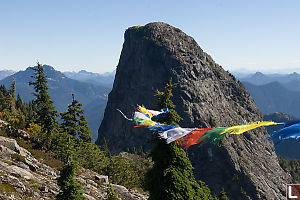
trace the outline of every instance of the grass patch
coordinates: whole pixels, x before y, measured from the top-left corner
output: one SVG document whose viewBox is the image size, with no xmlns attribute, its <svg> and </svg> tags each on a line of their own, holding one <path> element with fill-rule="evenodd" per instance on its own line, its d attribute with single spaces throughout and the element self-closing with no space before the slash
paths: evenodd
<svg viewBox="0 0 300 200">
<path fill-rule="evenodd" d="M 34 191 L 39 191 L 39 187 L 42 185 L 35 179 L 30 179 L 29 181 L 31 185 L 31 189 L 32 187 Z"/>
<path fill-rule="evenodd" d="M 16 189 L 11 185 L 7 183 L 0 183 L 0 193 L 5 193 L 3 192 L 8 193 L 15 193 L 16 191 Z"/>
<path fill-rule="evenodd" d="M 29 149 L 29 152 L 37 159 L 43 163 L 49 166 L 58 170 L 62 168 L 62 164 L 60 160 L 53 157 L 51 153 L 52 152 L 46 152 L 41 150 L 33 149 Z"/>
<path fill-rule="evenodd" d="M 25 157 L 16 153 L 12 154 L 11 153 L 11 158 L 17 161 L 25 163 L 26 162 Z"/>
<path fill-rule="evenodd" d="M 33 144 L 29 141 L 24 140 L 23 138 L 12 138 L 16 140 L 19 146 L 27 150 L 33 149 Z"/>
<path fill-rule="evenodd" d="M 5 160 L 0 158 L 1 161 L 9 165 L 12 165 L 13 164 L 12 161 L 8 160 Z"/>
<path fill-rule="evenodd" d="M 9 136 L 5 133 L 7 132 L 4 132 L 2 129 L 0 132 L 0 136 L 7 137 Z"/>
<path fill-rule="evenodd" d="M 35 171 L 35 173 L 41 175 L 42 176 L 44 176 L 47 175 L 39 171 Z"/>
</svg>

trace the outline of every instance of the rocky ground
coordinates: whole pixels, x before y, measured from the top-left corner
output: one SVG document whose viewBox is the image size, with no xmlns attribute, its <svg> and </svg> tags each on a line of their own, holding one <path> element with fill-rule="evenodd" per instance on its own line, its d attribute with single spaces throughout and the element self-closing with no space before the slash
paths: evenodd
<svg viewBox="0 0 300 200">
<path fill-rule="evenodd" d="M 59 175 L 59 171 L 49 166 L 44 164 L 39 160 L 38 160 L 27 150 L 19 146 L 15 139 L 12 139 L 0 136 L 0 200 L 12 199 L 28 199 L 32 200 L 39 199 L 55 199 L 56 194 L 60 191 L 56 181 Z M 84 194 L 89 200 L 98 199 L 105 199 L 106 189 L 109 183 L 107 176 L 100 175 L 92 171 L 85 169 L 80 169 L 77 179 L 83 187 L 85 194 Z M 112 184 L 114 190 L 122 200 L 142 200 L 147 199 L 147 196 L 140 194 L 135 191 L 126 189 L 125 187 L 118 185 Z"/>
</svg>

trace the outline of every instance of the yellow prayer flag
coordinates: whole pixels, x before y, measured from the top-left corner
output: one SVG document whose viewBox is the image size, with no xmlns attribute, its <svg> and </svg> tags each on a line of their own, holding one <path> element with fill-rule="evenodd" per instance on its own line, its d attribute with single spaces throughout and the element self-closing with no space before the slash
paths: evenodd
<svg viewBox="0 0 300 200">
<path fill-rule="evenodd" d="M 263 126 L 277 125 L 278 123 L 270 121 L 257 121 L 255 122 L 249 123 L 249 124 L 234 126 L 227 128 L 219 134 L 229 133 L 232 134 L 241 134 L 247 131 Z"/>
</svg>

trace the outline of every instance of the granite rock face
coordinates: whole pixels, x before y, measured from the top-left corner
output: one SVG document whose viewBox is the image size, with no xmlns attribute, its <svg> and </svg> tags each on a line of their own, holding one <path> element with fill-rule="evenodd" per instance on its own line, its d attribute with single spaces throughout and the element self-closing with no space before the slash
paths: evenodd
<svg viewBox="0 0 300 200">
<path fill-rule="evenodd" d="M 99 129 L 97 144 L 101 144 L 104 137 L 113 153 L 118 153 L 128 147 L 142 148 L 147 151 L 151 146 L 149 131 L 139 128 L 133 128 L 132 122 L 125 120 L 116 109 L 121 109 L 129 118 L 133 113 L 136 104 L 142 104 L 151 109 L 156 109 L 156 99 L 153 95 L 156 89 L 162 90 L 165 84 L 172 78 L 173 82 L 178 84 L 173 93 L 173 100 L 176 106 L 176 110 L 184 119 L 179 123 L 183 127 L 194 127 L 229 126 L 236 125 L 263 119 L 262 115 L 243 85 L 221 67 L 206 53 L 200 48 L 193 38 L 187 35 L 180 30 L 164 23 L 157 22 L 142 26 L 132 27 L 125 31 L 125 39 L 116 74 L 113 88 L 109 96 L 104 118 Z M 263 141 L 267 134 L 265 129 L 260 128 L 241 135 L 227 136 L 223 147 L 216 147 L 208 144 L 200 146 L 193 146 L 188 150 L 189 156 L 195 169 L 194 171 L 196 178 L 206 182 L 217 195 L 223 186 L 230 199 L 284 199 L 285 193 L 285 184 L 290 182 L 290 175 L 283 171 L 280 166 L 272 144 L 268 141 Z"/>
</svg>

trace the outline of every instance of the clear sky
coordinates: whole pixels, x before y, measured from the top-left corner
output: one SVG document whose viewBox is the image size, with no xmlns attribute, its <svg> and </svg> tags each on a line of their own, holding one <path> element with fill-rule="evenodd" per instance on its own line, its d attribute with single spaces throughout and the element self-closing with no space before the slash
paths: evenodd
<svg viewBox="0 0 300 200">
<path fill-rule="evenodd" d="M 227 70 L 243 69 L 253 71 L 257 70 L 264 71 L 276 71 L 287 69 L 300 72 L 300 0 L 196 0 L 192 1 L 174 0 L 110 0 L 0 0 L 0 69 L 22 70 L 29 66 L 33 66 L 38 61 L 44 64 L 49 64 L 61 71 L 77 71 L 83 69 L 94 72 L 104 72 L 114 70 L 118 62 L 124 38 L 124 32 L 129 26 L 142 25 L 155 21 L 162 21 L 179 28 L 195 39 L 203 50 L 211 55 L 217 63 L 221 65 Z"/>
</svg>

